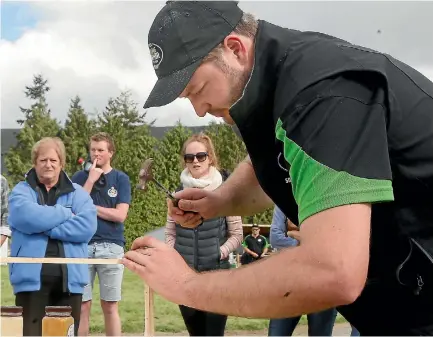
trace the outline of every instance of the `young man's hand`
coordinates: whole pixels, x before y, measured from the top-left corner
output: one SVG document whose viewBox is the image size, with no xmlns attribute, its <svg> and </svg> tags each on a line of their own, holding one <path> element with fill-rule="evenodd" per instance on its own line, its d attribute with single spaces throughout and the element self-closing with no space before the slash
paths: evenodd
<svg viewBox="0 0 433 337">
<path fill-rule="evenodd" d="M 89 173 L 88 180 L 93 184 L 95 184 L 101 176 L 103 174 L 103 170 L 100 168 L 96 167 L 97 161 L 97 159 L 95 159 L 89 171 Z"/>
</svg>

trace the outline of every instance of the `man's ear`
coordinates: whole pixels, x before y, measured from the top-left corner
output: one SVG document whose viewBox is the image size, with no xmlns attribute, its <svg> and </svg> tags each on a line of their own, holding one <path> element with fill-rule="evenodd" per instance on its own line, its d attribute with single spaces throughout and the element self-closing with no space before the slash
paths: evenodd
<svg viewBox="0 0 433 337">
<path fill-rule="evenodd" d="M 230 50 L 232 54 L 242 66 L 248 63 L 248 56 L 247 49 L 241 38 L 235 35 L 228 35 L 224 40 L 224 45 L 226 49 Z"/>
</svg>

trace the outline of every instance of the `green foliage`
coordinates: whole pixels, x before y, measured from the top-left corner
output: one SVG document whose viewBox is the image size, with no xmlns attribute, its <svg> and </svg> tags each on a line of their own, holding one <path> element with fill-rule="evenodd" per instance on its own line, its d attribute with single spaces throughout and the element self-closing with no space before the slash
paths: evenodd
<svg viewBox="0 0 433 337">
<path fill-rule="evenodd" d="M 67 150 L 66 153 L 66 166 L 65 170 L 71 177 L 76 171 L 81 169 L 81 165 L 77 162 L 81 158 L 85 160 L 88 152 L 88 147 L 89 139 L 95 130 L 96 125 L 95 121 L 89 119 L 82 106 L 80 98 L 77 96 L 70 101 L 70 106 L 64 128 L 60 132 L 60 136 L 64 143 Z"/>
<path fill-rule="evenodd" d="M 6 155 L 5 160 L 8 171 L 8 178 L 14 186 L 18 182 L 23 179 L 25 173 L 32 167 L 31 158 L 31 152 L 33 145 L 43 137 L 54 136 L 58 136 L 60 129 L 59 122 L 51 117 L 50 111 L 46 102 L 46 94 L 50 89 L 41 74 L 33 77 L 33 86 L 26 86 L 25 95 L 33 102 L 29 108 L 19 107 L 25 118 L 16 121 L 23 126 L 17 137 L 18 144 L 10 150 Z"/>
<path fill-rule="evenodd" d="M 215 148 L 219 162 L 221 168 L 226 169 L 233 171 L 240 161 L 241 162 L 247 155 L 247 153 L 245 145 L 241 139 L 241 138 L 237 136 L 230 125 L 226 124 L 220 124 L 213 122 L 206 127 L 205 133 L 211 138 Z"/>
<path fill-rule="evenodd" d="M 131 178 L 132 202 L 125 225 L 125 235 L 128 248 L 134 239 L 149 231 L 165 225 L 167 213 L 166 195 L 150 182 L 146 191 L 136 189 L 140 167 L 146 158 L 154 158 L 153 174 L 156 179 L 171 191 L 175 191 L 180 183 L 180 174 L 183 169 L 180 154 L 183 144 L 192 134 L 191 129 L 178 123 L 160 139 L 153 138 L 150 128 L 154 122 L 146 122 L 146 112 L 140 113 L 129 91 L 120 92 L 119 96 L 108 99 L 107 105 L 94 120 L 90 119 L 82 107 L 80 98 L 76 96 L 71 100 L 64 128 L 60 128 L 59 123 L 51 117 L 45 95 L 49 90 L 47 82 L 40 74 L 33 78 L 33 85 L 26 88 L 26 95 L 32 102 L 30 108 L 21 108 L 25 118 L 19 122 L 24 125 L 17 137 L 18 143 L 6 156 L 6 160 L 11 186 L 22 180 L 25 172 L 31 167 L 30 155 L 33 144 L 44 136 L 60 136 L 65 144 L 67 156 L 66 172 L 70 175 L 81 169 L 77 159 L 87 157 L 90 136 L 98 131 L 108 132 L 113 138 L 116 149 L 112 164 L 117 169 L 123 171 Z M 211 123 L 203 131 L 210 136 L 214 144 L 221 168 L 233 171 L 239 162 L 247 156 L 245 145 L 228 124 Z M 252 218 L 244 218 L 244 222 L 270 223 L 272 218 L 272 209 L 256 215 Z"/>
</svg>

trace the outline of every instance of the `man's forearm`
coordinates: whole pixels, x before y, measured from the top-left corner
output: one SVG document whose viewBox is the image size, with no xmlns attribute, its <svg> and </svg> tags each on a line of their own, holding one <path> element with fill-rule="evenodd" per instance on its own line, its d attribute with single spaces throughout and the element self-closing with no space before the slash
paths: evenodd
<svg viewBox="0 0 433 337">
<path fill-rule="evenodd" d="M 115 222 L 122 222 L 124 221 L 123 216 L 121 211 L 115 208 L 107 208 L 100 206 L 96 206 L 97 210 L 97 216 L 105 220 Z"/>
<path fill-rule="evenodd" d="M 308 253 L 301 247 L 285 250 L 272 256 L 241 268 L 237 269 L 213 271 L 212 273 L 201 273 L 196 275 L 188 282 L 184 305 L 198 309 L 232 316 L 266 318 L 280 318 L 291 317 L 309 313 L 316 312 L 342 304 L 341 296 L 337 280 L 338 276 L 318 262 L 315 256 Z M 251 305 L 251 299 L 259 293 L 268 299 L 262 302 L 260 306 Z M 267 275 L 266 283 L 257 275 Z"/>
<path fill-rule="evenodd" d="M 244 249 L 248 254 L 253 255 L 255 254 L 253 251 L 246 247 L 244 247 Z"/>
<path fill-rule="evenodd" d="M 90 194 L 93 188 L 94 184 L 95 183 L 91 182 L 88 178 L 83 186 L 84 190 L 85 190 Z"/>
<path fill-rule="evenodd" d="M 251 162 L 246 160 L 241 162 L 227 180 L 215 191 L 221 194 L 228 202 L 232 206 L 228 215 L 248 216 L 261 212 L 272 206 L 273 202 L 262 189 L 259 184 L 253 168 Z"/>
<path fill-rule="evenodd" d="M 1 235 L 0 238 L 0 248 L 6 240 L 7 238 L 7 236 L 3 235 Z"/>
</svg>

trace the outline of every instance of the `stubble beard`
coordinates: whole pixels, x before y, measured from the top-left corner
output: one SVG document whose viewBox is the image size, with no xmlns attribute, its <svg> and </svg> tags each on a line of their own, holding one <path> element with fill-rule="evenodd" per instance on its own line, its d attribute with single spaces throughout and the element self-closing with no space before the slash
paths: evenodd
<svg viewBox="0 0 433 337">
<path fill-rule="evenodd" d="M 229 90 L 230 94 L 229 99 L 228 106 L 231 107 L 241 98 L 250 76 L 252 70 L 245 70 L 243 71 L 235 69 L 231 67 L 220 58 L 215 59 L 216 64 L 224 74 L 227 78 L 230 86 Z M 226 123 L 231 125 L 235 124 L 233 120 L 227 110 L 227 116 L 223 118 Z M 230 108 L 226 109 L 229 110 Z"/>
</svg>

